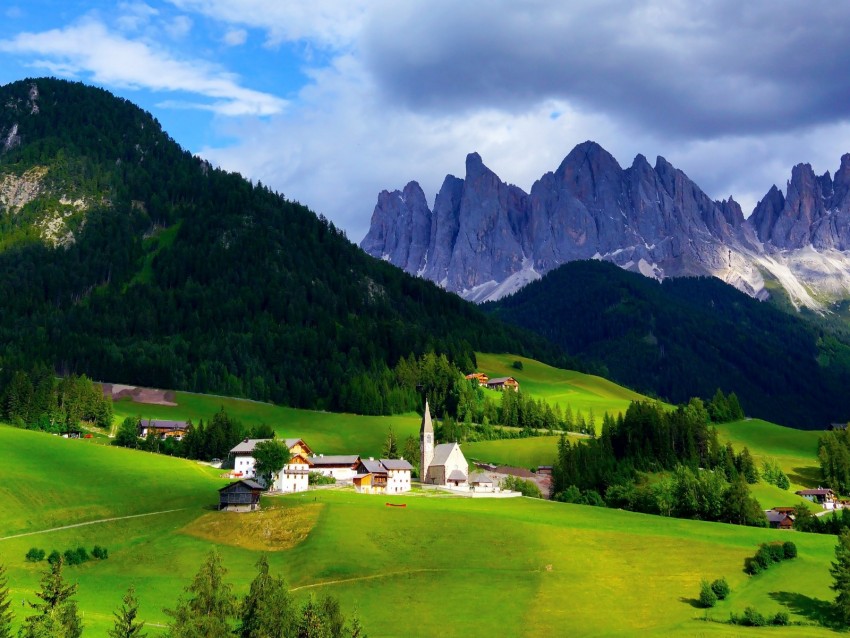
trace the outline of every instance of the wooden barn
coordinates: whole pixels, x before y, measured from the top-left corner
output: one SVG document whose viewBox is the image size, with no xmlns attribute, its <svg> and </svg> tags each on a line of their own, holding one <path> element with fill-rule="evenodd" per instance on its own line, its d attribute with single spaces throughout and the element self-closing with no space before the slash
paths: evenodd
<svg viewBox="0 0 850 638">
<path fill-rule="evenodd" d="M 219 510 L 242 512 L 254 511 L 260 508 L 260 495 L 263 489 L 259 484 L 251 480 L 243 479 L 224 487 L 219 490 L 220 501 L 219 506 Z"/>
</svg>

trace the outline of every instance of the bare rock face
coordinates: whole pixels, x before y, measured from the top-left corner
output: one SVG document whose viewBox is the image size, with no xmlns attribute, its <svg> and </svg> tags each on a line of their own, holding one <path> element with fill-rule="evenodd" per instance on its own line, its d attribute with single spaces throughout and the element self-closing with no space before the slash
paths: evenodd
<svg viewBox="0 0 850 638">
<path fill-rule="evenodd" d="M 467 157 L 465 179 L 447 176 L 431 210 L 414 181 L 402 193 L 382 191 L 372 217 L 372 227 L 360 246 L 366 251 L 474 301 L 497 299 L 566 262 L 581 259 L 604 259 L 654 278 L 693 275 L 714 275 L 755 297 L 766 298 L 765 276 L 780 280 L 797 303 L 817 308 L 819 304 L 807 292 L 806 268 L 815 273 L 835 265 L 835 254 L 813 266 L 811 251 L 802 256 L 795 253 L 808 247 L 835 252 L 850 250 L 850 154 L 844 156 L 836 176 L 816 176 L 808 165 L 795 166 L 786 194 L 772 187 L 748 221 L 734 198 L 713 201 L 684 173 L 659 156 L 653 166 L 640 154 L 626 170 L 598 144 L 588 141 L 575 147 L 554 172 L 544 174 L 527 193 L 500 180 L 474 152 Z M 826 289 L 850 292 L 850 254 L 847 269 L 823 275 Z"/>
</svg>

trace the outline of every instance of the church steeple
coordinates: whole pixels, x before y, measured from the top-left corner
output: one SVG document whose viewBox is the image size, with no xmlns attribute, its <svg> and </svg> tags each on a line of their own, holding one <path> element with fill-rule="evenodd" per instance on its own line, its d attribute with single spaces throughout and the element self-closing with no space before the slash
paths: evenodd
<svg viewBox="0 0 850 638">
<path fill-rule="evenodd" d="M 428 402 L 426 398 L 420 431 L 420 451 L 421 455 L 420 462 L 420 481 L 426 484 L 428 475 L 428 469 L 433 460 L 434 454 L 434 432 Z"/>
</svg>

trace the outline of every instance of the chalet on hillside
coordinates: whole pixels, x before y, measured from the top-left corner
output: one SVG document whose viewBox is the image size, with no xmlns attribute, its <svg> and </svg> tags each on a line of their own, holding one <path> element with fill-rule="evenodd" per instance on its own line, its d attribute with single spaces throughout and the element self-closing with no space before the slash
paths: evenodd
<svg viewBox="0 0 850 638">
<path fill-rule="evenodd" d="M 189 423 L 185 421 L 181 421 L 154 419 L 142 419 L 139 424 L 139 437 L 145 438 L 152 433 L 163 439 L 170 437 L 180 441 L 185 434 Z"/>
<path fill-rule="evenodd" d="M 310 466 L 311 471 L 319 473 L 325 476 L 333 477 L 338 481 L 350 482 L 357 473 L 357 467 L 360 461 L 359 455 L 314 455 L 309 458 Z"/>
<path fill-rule="evenodd" d="M 800 496 L 805 499 L 821 505 L 825 509 L 829 510 L 836 509 L 838 504 L 838 499 L 832 490 L 828 488 L 819 488 L 815 489 L 808 489 L 796 491 L 795 494 Z"/>
<path fill-rule="evenodd" d="M 765 513 L 770 527 L 778 529 L 789 530 L 793 528 L 794 516 L 794 508 L 786 508 L 785 507 L 768 510 Z"/>
<path fill-rule="evenodd" d="M 490 377 L 483 373 L 472 373 L 465 376 L 466 380 L 475 380 L 480 387 L 486 387 Z"/>
<path fill-rule="evenodd" d="M 356 473 L 352 480 L 357 492 L 371 494 L 396 494 L 410 491 L 412 466 L 409 462 L 403 459 L 385 459 L 377 460 L 370 458 L 360 460 L 357 466 Z"/>
<path fill-rule="evenodd" d="M 514 377 L 499 377 L 491 379 L 486 383 L 486 387 L 490 389 L 505 390 L 509 389 L 517 392 L 519 389 L 519 383 Z"/>
<path fill-rule="evenodd" d="M 242 512 L 247 512 L 259 509 L 260 494 L 263 488 L 257 483 L 251 480 L 246 479 L 242 479 L 220 489 L 219 494 L 220 499 L 219 510 Z"/>
</svg>

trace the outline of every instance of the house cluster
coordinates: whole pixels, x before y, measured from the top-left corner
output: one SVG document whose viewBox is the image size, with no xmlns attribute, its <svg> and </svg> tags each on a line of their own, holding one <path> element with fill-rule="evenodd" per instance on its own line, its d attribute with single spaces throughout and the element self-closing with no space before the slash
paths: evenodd
<svg viewBox="0 0 850 638">
<path fill-rule="evenodd" d="M 466 375 L 465 379 L 476 381 L 480 387 L 485 387 L 491 389 L 503 390 L 508 389 L 515 391 L 519 391 L 519 383 L 514 377 L 505 377 L 489 378 L 485 373 L 473 373 Z"/>
<path fill-rule="evenodd" d="M 847 504 L 839 499 L 831 489 L 819 487 L 815 489 L 808 489 L 796 491 L 795 494 L 800 496 L 805 499 L 820 505 L 825 510 L 832 510 L 843 509 Z"/>
<path fill-rule="evenodd" d="M 335 478 L 337 482 L 351 484 L 359 494 L 402 494 L 410 491 L 413 466 L 405 459 L 388 459 L 362 458 L 358 455 L 316 455 L 303 439 L 293 438 L 282 441 L 289 451 L 290 460 L 271 478 L 270 490 L 283 493 L 301 492 L 308 490 L 310 473 L 316 473 Z M 438 486 L 456 491 L 474 493 L 496 493 L 501 491 L 495 481 L 485 473 L 469 473 L 469 466 L 458 443 L 435 444 L 434 431 L 427 401 L 420 428 L 420 475 L 422 484 Z M 244 439 L 231 450 L 232 469 L 227 476 L 239 480 L 220 490 L 220 509 L 250 511 L 259 507 L 259 493 L 266 487 L 264 477 L 257 476 L 255 452 L 257 445 L 270 439 Z"/>
</svg>

